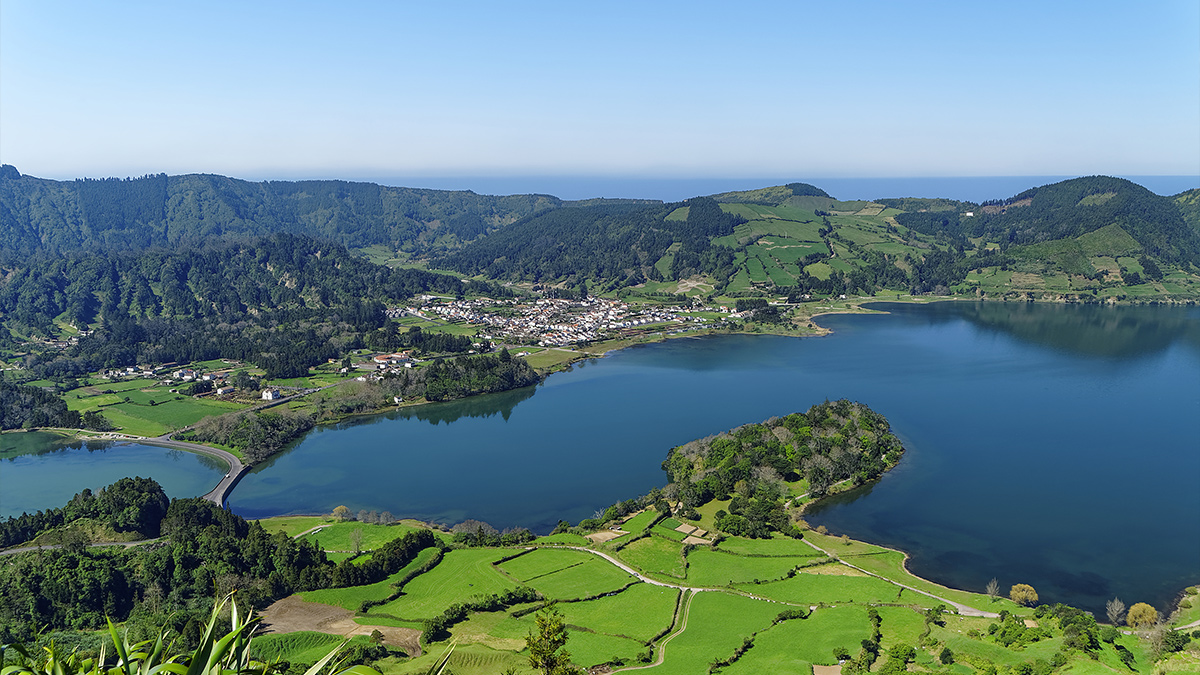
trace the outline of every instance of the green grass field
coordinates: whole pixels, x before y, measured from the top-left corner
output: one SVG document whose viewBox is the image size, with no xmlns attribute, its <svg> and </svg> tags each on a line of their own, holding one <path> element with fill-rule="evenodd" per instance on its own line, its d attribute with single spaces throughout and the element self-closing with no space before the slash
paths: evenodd
<svg viewBox="0 0 1200 675">
<path fill-rule="evenodd" d="M 565 549 L 546 548 L 530 551 L 513 559 L 500 564 L 500 568 L 519 582 L 523 583 L 570 567 L 581 565 L 596 558 L 595 555 L 580 551 Z"/>
<path fill-rule="evenodd" d="M 638 579 L 597 556 L 589 554 L 583 554 L 589 556 L 590 560 L 527 581 L 526 585 L 532 587 L 549 599 L 563 600 L 588 598 L 619 590 Z"/>
<path fill-rule="evenodd" d="M 371 524 L 352 521 L 332 523 L 321 525 L 321 530 L 304 535 L 304 540 L 318 544 L 321 548 L 331 551 L 353 551 L 352 535 L 357 529 L 362 531 L 361 550 L 373 550 L 392 540 L 403 536 L 407 533 L 419 529 L 428 529 L 411 520 L 387 525 Z"/>
<path fill-rule="evenodd" d="M 492 567 L 492 563 L 510 554 L 509 550 L 487 549 L 462 549 L 448 552 L 438 566 L 413 580 L 405 588 L 405 595 L 391 602 L 371 610 L 371 614 L 383 614 L 402 619 L 423 619 L 433 617 L 450 605 L 476 595 L 498 593 L 518 586 Z"/>
<path fill-rule="evenodd" d="M 795 674 L 810 673 L 810 664 L 833 665 L 838 662 L 833 654 L 834 648 L 844 648 L 852 654 L 857 654 L 862 640 L 871 637 L 871 627 L 865 608 L 856 606 L 818 609 L 804 620 L 790 620 L 771 627 L 758 635 L 752 648 L 724 673 L 749 675 L 753 673 Z"/>
<path fill-rule="evenodd" d="M 643 583 L 638 583 L 617 594 L 582 602 L 560 604 L 559 609 L 563 612 L 566 623 L 601 633 L 647 641 L 667 628 L 671 623 L 679 592 L 674 589 Z"/>
<path fill-rule="evenodd" d="M 620 528 L 632 535 L 640 534 L 658 518 L 659 513 L 651 509 L 642 512 L 626 520 Z"/>
<path fill-rule="evenodd" d="M 773 539 L 752 539 L 740 537 L 728 537 L 720 542 L 717 546 L 718 550 L 746 556 L 805 556 L 816 557 L 824 555 L 803 541 L 776 534 Z"/>
<path fill-rule="evenodd" d="M 617 556 L 629 564 L 651 575 L 664 575 L 678 579 L 682 579 L 685 573 L 684 562 L 681 554 L 682 546 L 678 543 L 654 536 L 650 536 L 633 542 L 619 551 Z"/>
<path fill-rule="evenodd" d="M 764 581 L 780 579 L 790 570 L 811 561 L 812 557 L 749 557 L 714 551 L 699 547 L 689 552 L 687 577 L 689 584 L 704 587 L 717 587 L 760 580 Z"/>
<path fill-rule="evenodd" d="M 352 611 L 358 611 L 364 601 L 387 598 L 394 590 L 393 584 L 413 570 L 428 562 L 435 554 L 436 548 L 429 548 L 420 552 L 411 563 L 386 579 L 373 584 L 344 588 L 329 589 L 301 592 L 300 595 L 307 601 L 337 606 Z"/>
<path fill-rule="evenodd" d="M 693 675 L 707 672 L 709 662 L 727 657 L 742 644 L 743 637 L 767 628 L 783 608 L 779 605 L 718 592 L 699 592 L 692 599 L 686 630 L 667 645 L 664 664 L 653 670 L 658 675 Z"/>
<path fill-rule="evenodd" d="M 846 576 L 831 574 L 814 574 L 801 571 L 794 578 L 759 584 L 747 583 L 737 584 L 738 589 L 755 595 L 789 603 L 804 604 L 861 602 L 896 603 L 932 606 L 938 602 L 927 596 L 903 589 L 892 583 L 871 576 Z"/>
<path fill-rule="evenodd" d="M 268 532 L 283 532 L 289 536 L 295 536 L 314 527 L 334 522 L 330 516 L 281 516 L 263 519 L 256 521 Z"/>
<path fill-rule="evenodd" d="M 304 631 L 284 634 L 268 634 L 255 637 L 251 644 L 251 654 L 253 658 L 267 662 L 284 661 L 300 664 L 310 664 L 319 660 L 343 643 L 344 637 L 322 633 Z M 357 636 L 350 640 L 352 644 L 369 644 L 369 639 L 365 636 Z"/>
</svg>

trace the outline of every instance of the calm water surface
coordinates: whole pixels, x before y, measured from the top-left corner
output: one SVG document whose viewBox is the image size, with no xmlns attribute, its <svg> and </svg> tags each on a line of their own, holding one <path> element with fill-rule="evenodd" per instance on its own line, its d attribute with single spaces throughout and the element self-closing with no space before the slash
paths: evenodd
<svg viewBox="0 0 1200 675">
<path fill-rule="evenodd" d="M 523 525 L 545 532 L 561 518 L 575 522 L 615 501 L 643 493 L 666 480 L 659 466 L 670 446 L 841 396 L 862 401 L 887 416 L 909 450 L 899 467 L 869 488 L 829 503 L 809 517 L 813 523 L 910 552 L 912 571 L 948 585 L 979 590 L 994 576 L 1003 586 L 1030 582 L 1046 601 L 1060 601 L 1099 611 L 1111 596 L 1166 606 L 1181 588 L 1200 579 L 1200 370 L 1200 314 L 1195 309 L 1075 307 L 992 303 L 941 303 L 927 306 L 879 305 L 891 314 L 824 317 L 834 336 L 804 339 L 746 335 L 677 340 L 622 351 L 550 378 L 538 388 L 412 409 L 319 429 L 245 478 L 231 496 L 230 508 L 246 517 L 330 511 L 339 504 L 444 522 L 475 518 L 503 527 Z"/>
<path fill-rule="evenodd" d="M 165 448 L 124 442 L 64 440 L 60 435 L 36 433 L 3 434 L 1 448 L 26 451 L 25 446 L 36 440 L 40 446 L 38 452 L 0 460 L 0 518 L 63 505 L 84 488 L 99 489 L 127 476 L 153 477 L 170 497 L 188 497 L 208 493 L 229 469 L 225 463 L 203 456 Z"/>
</svg>

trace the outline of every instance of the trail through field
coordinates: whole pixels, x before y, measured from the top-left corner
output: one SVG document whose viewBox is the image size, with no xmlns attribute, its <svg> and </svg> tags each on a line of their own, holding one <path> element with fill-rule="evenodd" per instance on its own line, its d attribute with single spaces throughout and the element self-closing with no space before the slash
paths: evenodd
<svg viewBox="0 0 1200 675">
<path fill-rule="evenodd" d="M 675 618 L 677 629 L 658 643 L 656 660 L 648 665 L 617 669 L 610 672 L 614 673 L 651 668 L 661 665 L 665 659 L 665 649 L 667 644 L 676 637 L 682 634 L 686 628 L 692 600 L 696 596 L 694 592 L 686 591 L 680 603 L 678 613 Z"/>
<path fill-rule="evenodd" d="M 422 653 L 419 642 L 420 631 L 412 628 L 363 625 L 354 622 L 354 612 L 326 604 L 307 602 L 298 595 L 293 595 L 276 602 L 261 612 L 264 633 L 287 633 L 299 631 L 310 631 L 346 637 L 357 635 L 370 635 L 376 630 L 383 634 L 386 645 L 401 649 L 411 656 L 418 656 Z"/>
</svg>

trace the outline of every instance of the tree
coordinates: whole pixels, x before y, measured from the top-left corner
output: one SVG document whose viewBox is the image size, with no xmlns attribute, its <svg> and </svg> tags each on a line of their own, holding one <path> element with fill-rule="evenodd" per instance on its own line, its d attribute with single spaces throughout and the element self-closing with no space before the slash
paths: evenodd
<svg viewBox="0 0 1200 675">
<path fill-rule="evenodd" d="M 1114 598 L 1106 603 L 1106 612 L 1109 622 L 1114 626 L 1119 625 L 1123 620 L 1126 609 L 1125 604 L 1118 598 Z"/>
<path fill-rule="evenodd" d="M 1157 610 L 1149 604 L 1140 602 L 1133 605 L 1128 611 L 1126 622 L 1131 628 L 1138 629 L 1147 629 L 1157 624 L 1159 619 Z"/>
<path fill-rule="evenodd" d="M 362 528 L 355 528 L 350 534 L 350 541 L 355 555 L 362 553 L 362 541 L 363 533 Z"/>
<path fill-rule="evenodd" d="M 952 650 L 946 645 L 940 652 L 938 657 L 940 662 L 945 665 L 949 665 L 954 663 L 954 658 Z"/>
<path fill-rule="evenodd" d="M 568 638 L 568 632 L 563 622 L 562 613 L 554 605 L 540 611 L 535 618 L 536 628 L 527 635 L 526 640 L 530 665 L 546 675 L 582 675 L 583 671 L 571 663 L 569 653 L 564 647 Z"/>
<path fill-rule="evenodd" d="M 986 587 L 986 593 L 994 599 L 998 597 L 999 593 L 999 586 L 998 581 L 994 576 L 988 583 Z"/>
<path fill-rule="evenodd" d="M 332 513 L 332 517 L 339 521 L 347 521 L 350 517 L 350 513 L 349 508 L 343 505 L 336 506 Z"/>
<path fill-rule="evenodd" d="M 1031 586 L 1027 584 L 1016 584 L 1011 587 L 1009 595 L 1010 600 L 1021 605 L 1031 606 L 1038 601 L 1038 596 L 1036 590 Z"/>
</svg>

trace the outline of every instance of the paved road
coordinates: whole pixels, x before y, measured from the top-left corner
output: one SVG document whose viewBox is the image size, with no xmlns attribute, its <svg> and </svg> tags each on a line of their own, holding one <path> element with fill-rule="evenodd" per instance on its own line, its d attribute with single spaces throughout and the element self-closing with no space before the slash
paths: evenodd
<svg viewBox="0 0 1200 675">
<path fill-rule="evenodd" d="M 248 466 L 243 465 L 239 458 L 225 450 L 188 442 L 174 440 L 172 437 L 175 431 L 162 436 L 143 439 L 147 443 L 189 451 L 219 459 L 229 464 L 230 470 L 210 492 L 201 497 L 220 506 L 223 506 L 231 490 L 248 470 Z"/>
</svg>

